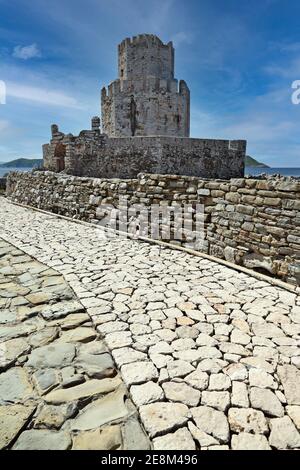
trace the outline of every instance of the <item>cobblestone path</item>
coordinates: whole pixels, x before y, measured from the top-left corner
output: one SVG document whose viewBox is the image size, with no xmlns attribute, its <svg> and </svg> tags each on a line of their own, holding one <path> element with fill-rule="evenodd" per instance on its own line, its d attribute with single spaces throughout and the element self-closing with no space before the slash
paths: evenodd
<svg viewBox="0 0 300 470">
<path fill-rule="evenodd" d="M 57 271 L 35 260 L 10 244 L 0 239 L 0 449 L 10 448 L 19 450 L 52 449 L 64 450 L 70 448 L 78 450 L 95 449 L 99 450 L 149 448 L 149 442 L 139 423 L 137 411 L 128 397 L 128 392 L 116 370 L 114 362 L 104 343 L 85 310 L 63 278 Z"/>
<path fill-rule="evenodd" d="M 139 411 L 139 417 L 151 440 L 154 449 L 273 449 L 300 448 L 300 351 L 300 299 L 293 293 L 206 259 L 153 244 L 119 238 L 107 240 L 101 230 L 14 205 L 1 198 L 0 203 L 0 236 L 39 261 L 61 274 L 73 289 L 92 321 L 93 327 L 88 324 L 85 328 L 95 333 L 95 327 L 109 349 L 129 391 L 131 399 Z M 87 404 L 82 401 L 78 415 L 70 420 L 74 430 L 99 429 L 100 423 L 93 422 L 94 416 L 98 416 L 99 399 Z M 47 367 L 47 354 L 25 351 L 21 353 L 19 372 L 31 366 Z M 82 339 L 82 325 L 75 326 L 70 335 L 84 343 L 78 349 L 87 348 L 86 355 L 95 337 Z M 47 321 L 56 321 L 56 308 L 48 310 Z M 49 393 L 57 397 L 58 403 L 65 390 L 60 388 Z M 1 269 L 1 283 L 6 282 L 6 270 Z M 75 376 L 82 373 L 76 364 L 72 364 Z M 59 310 L 59 318 L 68 323 L 64 311 Z M 72 395 L 75 386 L 71 383 L 66 394 Z M 30 304 L 15 309 L 36 309 Z M 26 315 L 19 327 L 24 327 L 28 321 Z M 5 306 L 6 298 L 0 295 L 0 302 Z M 40 295 L 46 294 L 40 287 Z M 94 369 L 97 378 L 97 364 Z"/>
</svg>

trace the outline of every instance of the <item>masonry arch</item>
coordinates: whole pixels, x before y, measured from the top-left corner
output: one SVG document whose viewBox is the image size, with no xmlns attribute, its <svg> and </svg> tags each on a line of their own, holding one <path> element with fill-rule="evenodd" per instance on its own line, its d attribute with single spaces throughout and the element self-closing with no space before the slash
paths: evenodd
<svg viewBox="0 0 300 470">
<path fill-rule="evenodd" d="M 66 147 L 64 144 L 60 143 L 59 142 L 56 146 L 54 156 L 56 164 L 56 172 L 61 172 L 65 170 L 65 163 L 66 151 Z"/>
</svg>

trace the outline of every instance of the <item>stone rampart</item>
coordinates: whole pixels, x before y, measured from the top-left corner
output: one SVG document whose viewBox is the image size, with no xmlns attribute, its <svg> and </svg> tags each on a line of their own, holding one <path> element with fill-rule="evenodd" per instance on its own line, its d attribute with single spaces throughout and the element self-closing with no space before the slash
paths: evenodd
<svg viewBox="0 0 300 470">
<path fill-rule="evenodd" d="M 51 141 L 43 147 L 44 163 L 44 168 L 48 170 L 58 172 L 63 170 L 67 173 L 72 175 L 102 178 L 137 178 L 138 174 L 142 172 L 146 173 L 195 176 L 207 178 L 221 178 L 228 179 L 232 177 L 241 177 L 244 173 L 244 165 L 246 149 L 246 142 L 242 140 L 233 141 L 227 140 L 201 139 L 173 137 L 133 137 L 109 138 L 101 134 L 96 130 L 81 131 L 78 137 L 57 131 L 53 133 Z"/>
<path fill-rule="evenodd" d="M 269 274 L 291 283 L 300 285 L 300 180 L 288 178 L 273 178 L 261 179 L 243 178 L 227 180 L 210 180 L 196 177 L 150 174 L 141 174 L 135 179 L 105 179 L 85 178 L 47 172 L 36 171 L 32 173 L 11 172 L 8 177 L 7 194 L 11 200 L 63 215 L 99 224 L 107 214 L 107 206 L 119 208 L 121 196 L 131 210 L 137 204 L 142 204 L 148 208 L 153 205 L 172 208 L 189 204 L 192 223 L 196 223 L 197 214 L 196 205 L 203 205 L 204 215 L 204 237 L 197 245 L 193 244 L 190 231 L 183 231 L 183 237 L 179 241 L 174 235 L 174 219 L 170 221 L 171 229 L 165 232 L 164 240 L 202 251 L 223 259 Z"/>
</svg>

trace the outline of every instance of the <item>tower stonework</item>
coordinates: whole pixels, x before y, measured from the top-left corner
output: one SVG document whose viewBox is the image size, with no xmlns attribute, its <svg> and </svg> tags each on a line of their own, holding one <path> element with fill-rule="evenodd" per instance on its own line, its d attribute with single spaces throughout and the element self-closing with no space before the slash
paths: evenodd
<svg viewBox="0 0 300 470">
<path fill-rule="evenodd" d="M 123 40 L 118 47 L 118 79 L 114 81 L 108 86 L 108 90 L 104 87 L 101 94 L 102 124 L 102 131 L 110 137 L 153 136 L 165 136 L 190 137 L 190 91 L 184 80 L 177 81 L 174 77 L 174 50 L 172 41 L 165 45 L 157 36 L 144 34 Z"/>
</svg>

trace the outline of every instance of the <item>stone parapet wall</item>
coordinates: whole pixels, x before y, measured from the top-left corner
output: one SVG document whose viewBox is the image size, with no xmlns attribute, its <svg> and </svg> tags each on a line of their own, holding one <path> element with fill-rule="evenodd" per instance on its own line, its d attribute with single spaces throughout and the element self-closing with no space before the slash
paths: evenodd
<svg viewBox="0 0 300 470">
<path fill-rule="evenodd" d="M 136 137 L 134 138 L 108 138 L 103 146 L 99 148 L 93 144 L 93 149 L 91 149 L 92 144 L 82 146 L 75 143 L 72 149 L 73 154 L 74 168 L 70 168 L 68 172 L 80 176 L 107 178 L 136 178 L 140 172 L 157 174 L 184 175 L 208 178 L 214 178 L 219 177 L 223 178 L 238 177 L 243 174 L 246 145 L 245 141 L 236 141 L 204 139 L 197 139 L 166 137 Z"/>
<path fill-rule="evenodd" d="M 140 203 L 148 207 L 154 204 L 173 207 L 184 204 L 191 204 L 191 217 L 195 219 L 196 213 L 194 209 L 198 203 L 204 206 L 204 237 L 197 249 L 218 257 L 277 277 L 294 284 L 300 285 L 300 180 L 287 178 L 212 180 L 170 175 L 140 174 L 137 179 L 129 179 L 123 180 L 84 178 L 48 172 L 36 172 L 30 173 L 10 173 L 8 178 L 7 195 L 14 201 L 67 216 L 99 224 L 105 215 L 104 205 L 119 206 L 119 196 L 126 198 L 129 208 Z M 184 246 L 191 247 L 189 233 L 185 234 L 182 240 L 172 240 L 172 226 L 170 239 L 163 239 Z"/>
<path fill-rule="evenodd" d="M 142 172 L 146 173 L 196 176 L 206 178 L 222 178 L 239 177 L 244 174 L 244 165 L 246 149 L 246 142 L 240 140 L 236 141 L 224 140 L 165 137 L 133 137 L 109 138 L 98 131 L 82 131 L 78 136 L 66 135 L 61 132 L 53 133 L 50 145 L 44 145 L 44 168 L 50 171 L 60 171 L 64 169 L 66 173 L 71 175 L 104 178 L 121 178 L 128 179 L 137 178 L 138 174 Z M 58 165 L 60 158 L 64 154 L 63 168 Z"/>
</svg>

